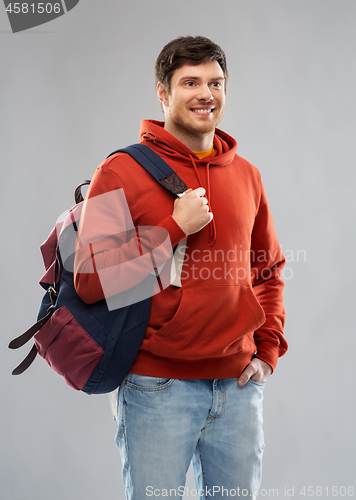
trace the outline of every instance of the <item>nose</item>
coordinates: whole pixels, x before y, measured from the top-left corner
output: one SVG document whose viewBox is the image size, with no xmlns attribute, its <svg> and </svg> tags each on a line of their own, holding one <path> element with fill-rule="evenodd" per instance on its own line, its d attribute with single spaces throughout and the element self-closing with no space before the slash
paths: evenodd
<svg viewBox="0 0 356 500">
<path fill-rule="evenodd" d="M 198 99 L 203 100 L 207 102 L 209 102 L 213 100 L 213 96 L 211 91 L 208 85 L 204 85 L 200 87 L 200 94 L 198 97 Z"/>
</svg>

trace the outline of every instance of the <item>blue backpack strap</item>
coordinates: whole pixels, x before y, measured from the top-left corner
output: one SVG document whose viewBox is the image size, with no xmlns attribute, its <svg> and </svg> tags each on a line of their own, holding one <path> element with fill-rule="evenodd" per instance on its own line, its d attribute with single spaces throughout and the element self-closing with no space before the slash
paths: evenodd
<svg viewBox="0 0 356 500">
<path fill-rule="evenodd" d="M 187 185 L 184 182 L 178 175 L 160 156 L 147 146 L 142 144 L 134 144 L 125 148 L 119 149 L 111 153 L 107 158 L 119 152 L 127 153 L 132 157 L 164 187 L 176 195 L 183 193 L 187 189 Z"/>
</svg>

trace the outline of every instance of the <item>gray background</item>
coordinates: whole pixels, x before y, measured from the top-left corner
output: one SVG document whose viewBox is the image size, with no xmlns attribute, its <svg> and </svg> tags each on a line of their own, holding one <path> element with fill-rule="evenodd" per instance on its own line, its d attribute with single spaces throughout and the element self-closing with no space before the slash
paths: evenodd
<svg viewBox="0 0 356 500">
<path fill-rule="evenodd" d="M 89 396 L 73 391 L 39 358 L 25 375 L 13 378 L 9 373 L 28 351 L 12 352 L 6 348 L 9 341 L 33 324 L 42 292 L 37 282 L 44 271 L 38 247 L 46 237 L 58 215 L 73 204 L 73 188 L 83 179 L 91 177 L 96 167 L 110 151 L 138 140 L 139 119 L 162 117 L 154 89 L 153 65 L 162 46 L 177 35 L 204 34 L 220 44 L 226 52 L 230 74 L 227 91 L 227 112 L 220 127 L 237 139 L 240 154 L 260 168 L 272 209 L 279 239 L 290 260 L 285 297 L 288 318 L 285 333 L 291 347 L 265 389 L 265 422 L 266 446 L 261 497 L 271 498 L 275 488 L 280 498 L 307 498 L 299 492 L 304 488 L 322 486 L 322 499 L 331 496 L 331 486 L 356 486 L 355 469 L 356 464 L 354 358 L 355 263 L 354 252 L 355 124 L 355 101 L 356 1 L 350 0 L 188 0 L 114 1 L 82 0 L 72 11 L 58 19 L 27 32 L 12 34 L 4 8 L 0 7 L 1 130 L 1 357 L 0 496 L 2 500 L 107 500 L 124 498 L 119 454 L 114 443 L 115 428 L 105 396 Z M 187 484 L 193 488 L 191 472 Z"/>
</svg>

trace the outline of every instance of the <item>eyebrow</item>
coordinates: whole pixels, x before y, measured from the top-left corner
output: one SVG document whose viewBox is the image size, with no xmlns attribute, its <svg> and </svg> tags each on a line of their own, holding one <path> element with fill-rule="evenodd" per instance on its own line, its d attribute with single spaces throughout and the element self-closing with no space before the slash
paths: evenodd
<svg viewBox="0 0 356 500">
<path fill-rule="evenodd" d="M 197 76 L 183 76 L 177 81 L 186 80 L 200 80 L 201 78 Z M 225 78 L 223 77 L 215 77 L 208 80 L 212 81 L 225 81 Z"/>
</svg>

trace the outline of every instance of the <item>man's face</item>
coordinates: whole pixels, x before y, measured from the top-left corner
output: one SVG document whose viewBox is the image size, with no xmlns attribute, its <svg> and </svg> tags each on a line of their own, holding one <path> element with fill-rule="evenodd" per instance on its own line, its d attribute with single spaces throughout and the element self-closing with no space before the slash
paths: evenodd
<svg viewBox="0 0 356 500">
<path fill-rule="evenodd" d="M 170 92 L 168 93 L 160 83 L 157 85 L 157 93 L 159 98 L 163 105 L 165 116 L 165 128 L 170 131 L 175 131 L 184 135 L 188 134 L 201 137 L 212 133 L 220 122 L 223 116 L 225 108 L 225 78 L 222 70 L 217 60 L 212 62 L 196 65 L 187 64 L 177 69 L 172 75 Z"/>
</svg>

